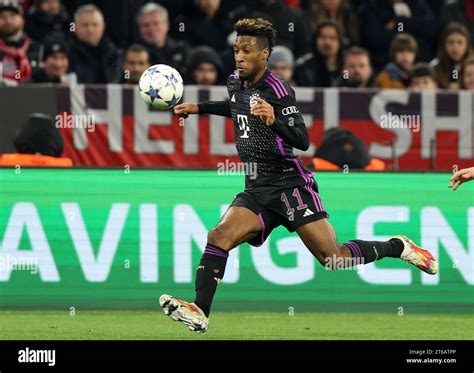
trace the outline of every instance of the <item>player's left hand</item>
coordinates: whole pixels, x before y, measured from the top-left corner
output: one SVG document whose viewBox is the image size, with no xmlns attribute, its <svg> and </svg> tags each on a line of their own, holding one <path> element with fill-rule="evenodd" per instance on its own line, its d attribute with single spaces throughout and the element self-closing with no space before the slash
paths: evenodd
<svg viewBox="0 0 474 373">
<path fill-rule="evenodd" d="M 274 110 L 273 106 L 261 98 L 255 97 L 256 102 L 258 103 L 253 107 L 251 107 L 250 112 L 252 115 L 260 117 L 260 119 L 268 126 L 272 126 L 275 121 L 275 117 Z"/>
<path fill-rule="evenodd" d="M 453 189 L 453 191 L 457 190 L 461 184 L 467 181 L 474 180 L 474 167 L 463 169 L 462 169 L 458 171 L 451 177 L 450 181 L 451 181 L 448 187 Z"/>
</svg>

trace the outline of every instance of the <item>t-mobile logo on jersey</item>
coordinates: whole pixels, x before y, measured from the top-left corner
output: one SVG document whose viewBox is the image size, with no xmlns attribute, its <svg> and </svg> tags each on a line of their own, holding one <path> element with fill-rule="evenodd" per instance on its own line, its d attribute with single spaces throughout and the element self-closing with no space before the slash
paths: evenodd
<svg viewBox="0 0 474 373">
<path fill-rule="evenodd" d="M 249 132 L 248 119 L 247 115 L 245 115 L 237 114 L 237 121 L 239 124 L 239 129 L 243 131 L 243 134 L 239 137 L 242 138 L 249 138 L 248 133 Z"/>
</svg>

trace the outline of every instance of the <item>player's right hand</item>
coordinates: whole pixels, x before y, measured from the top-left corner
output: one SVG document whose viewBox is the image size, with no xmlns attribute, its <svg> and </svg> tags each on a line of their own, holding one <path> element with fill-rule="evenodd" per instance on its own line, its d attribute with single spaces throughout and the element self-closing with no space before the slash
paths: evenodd
<svg viewBox="0 0 474 373">
<path fill-rule="evenodd" d="M 453 189 L 453 191 L 457 190 L 462 183 L 469 181 L 474 179 L 474 167 L 463 169 L 462 169 L 453 174 L 453 175 L 450 180 L 451 181 L 448 187 Z"/>
<path fill-rule="evenodd" d="M 191 103 L 181 103 L 183 104 L 176 105 L 174 108 L 174 112 L 177 116 L 185 118 L 187 118 L 189 114 L 197 114 L 199 113 L 198 106 L 197 104 Z"/>
</svg>

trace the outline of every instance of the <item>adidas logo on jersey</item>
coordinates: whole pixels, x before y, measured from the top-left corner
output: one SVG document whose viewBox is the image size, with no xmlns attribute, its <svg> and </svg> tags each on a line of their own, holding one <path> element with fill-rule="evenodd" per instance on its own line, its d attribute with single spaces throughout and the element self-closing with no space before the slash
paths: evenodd
<svg viewBox="0 0 474 373">
<path fill-rule="evenodd" d="M 303 216 L 304 217 L 306 217 L 315 214 L 308 208 L 307 208 Z"/>
</svg>

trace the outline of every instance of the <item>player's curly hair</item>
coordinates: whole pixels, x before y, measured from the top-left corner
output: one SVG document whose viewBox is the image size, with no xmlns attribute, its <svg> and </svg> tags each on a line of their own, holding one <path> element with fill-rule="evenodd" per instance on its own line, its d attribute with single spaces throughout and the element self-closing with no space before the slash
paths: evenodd
<svg viewBox="0 0 474 373">
<path fill-rule="evenodd" d="M 269 55 L 271 55 L 272 50 L 275 45 L 276 31 L 273 27 L 271 22 L 262 18 L 244 18 L 236 22 L 234 29 L 238 36 L 246 35 L 251 36 L 257 37 L 259 43 L 262 48 L 269 48 Z"/>
</svg>

